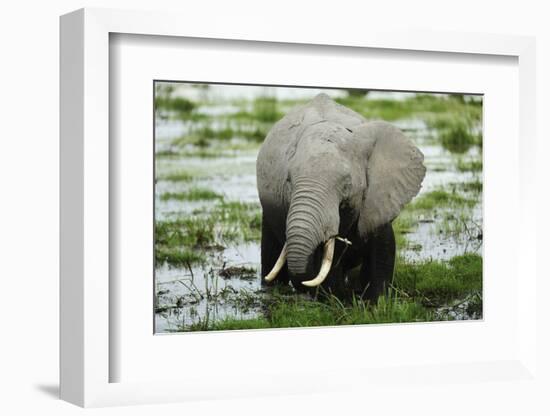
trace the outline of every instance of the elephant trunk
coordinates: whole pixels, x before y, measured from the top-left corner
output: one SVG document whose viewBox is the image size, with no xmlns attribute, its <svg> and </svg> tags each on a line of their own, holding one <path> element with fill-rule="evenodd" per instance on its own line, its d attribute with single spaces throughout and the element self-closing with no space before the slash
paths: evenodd
<svg viewBox="0 0 550 416">
<path fill-rule="evenodd" d="M 321 180 L 308 178 L 296 180 L 287 218 L 286 230 L 287 252 L 287 263 L 290 274 L 301 280 L 313 277 L 306 274 L 311 273 L 316 274 L 318 270 L 307 269 L 314 254 L 319 246 L 338 234 L 339 223 L 338 200 L 335 190 Z"/>
</svg>

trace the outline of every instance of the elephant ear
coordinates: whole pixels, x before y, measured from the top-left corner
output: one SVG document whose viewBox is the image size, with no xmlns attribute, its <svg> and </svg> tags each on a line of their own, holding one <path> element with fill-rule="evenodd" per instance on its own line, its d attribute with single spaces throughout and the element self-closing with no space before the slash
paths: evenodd
<svg viewBox="0 0 550 416">
<path fill-rule="evenodd" d="M 393 220 L 399 213 L 405 204 L 409 202 L 419 192 L 426 170 L 423 161 L 424 157 L 420 150 L 397 128 L 386 122 L 378 121 L 364 124 L 354 131 L 354 136 L 360 143 L 361 148 L 365 149 L 367 157 L 367 188 L 366 195 L 361 208 L 358 227 L 361 235 L 367 235 L 380 226 Z"/>
</svg>

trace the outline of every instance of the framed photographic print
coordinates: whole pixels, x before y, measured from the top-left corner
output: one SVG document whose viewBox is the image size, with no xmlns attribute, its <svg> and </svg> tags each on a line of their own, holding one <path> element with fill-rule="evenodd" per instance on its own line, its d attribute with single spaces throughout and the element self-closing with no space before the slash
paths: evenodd
<svg viewBox="0 0 550 416">
<path fill-rule="evenodd" d="M 443 382 L 450 379 L 471 382 L 531 379 L 535 366 L 535 304 L 532 291 L 536 275 L 527 242 L 532 240 L 534 217 L 522 214 L 534 204 L 527 179 L 535 163 L 529 143 L 533 142 L 534 52 L 532 39 L 507 36 L 363 32 L 357 37 L 342 34 L 327 41 L 321 32 L 303 37 L 267 26 L 244 39 L 222 25 L 212 32 L 186 18 L 165 14 L 86 9 L 61 17 L 61 244 L 61 396 L 81 406 L 145 403 L 272 394 L 321 392 L 368 387 L 374 391 L 398 378 L 401 384 Z M 503 227 L 509 217 L 521 218 L 521 227 Z"/>
<path fill-rule="evenodd" d="M 222 330 L 349 325 L 354 324 L 482 319 L 482 253 L 483 239 L 482 192 L 482 95 L 448 94 L 219 84 L 155 81 L 155 333 Z M 319 275 L 324 260 L 326 274 Z M 385 198 L 396 199 L 386 204 Z"/>
</svg>

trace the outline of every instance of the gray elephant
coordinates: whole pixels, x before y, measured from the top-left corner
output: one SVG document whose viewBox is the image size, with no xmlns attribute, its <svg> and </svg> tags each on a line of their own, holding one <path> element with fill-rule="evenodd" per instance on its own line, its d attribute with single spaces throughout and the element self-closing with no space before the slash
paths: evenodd
<svg viewBox="0 0 550 416">
<path fill-rule="evenodd" d="M 257 159 L 257 182 L 263 217 L 261 245 L 262 278 L 268 283 L 292 283 L 297 290 L 306 290 L 320 285 L 334 294 L 359 293 L 365 299 L 375 301 L 388 287 L 393 275 L 396 248 L 392 222 L 402 209 L 419 191 L 426 171 L 423 162 L 423 154 L 395 127 L 383 121 L 368 122 L 359 114 L 335 102 L 325 94 L 319 94 L 310 102 L 294 109 L 272 127 L 262 146 Z"/>
</svg>

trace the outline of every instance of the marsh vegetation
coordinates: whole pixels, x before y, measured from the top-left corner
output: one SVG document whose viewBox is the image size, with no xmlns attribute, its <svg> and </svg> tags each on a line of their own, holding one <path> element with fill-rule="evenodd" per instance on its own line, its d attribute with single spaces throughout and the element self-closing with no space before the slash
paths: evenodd
<svg viewBox="0 0 550 416">
<path fill-rule="evenodd" d="M 424 153 L 427 173 L 420 192 L 394 222 L 398 249 L 395 274 L 389 296 L 380 298 L 376 304 L 368 304 L 358 295 L 344 301 L 323 292 L 313 296 L 296 294 L 291 287 L 263 288 L 260 283 L 260 258 L 261 212 L 256 189 L 255 163 L 259 147 L 273 124 L 295 105 L 308 101 L 320 91 L 309 89 L 156 83 L 155 114 L 155 172 L 155 323 L 157 332 L 170 332 L 223 329 L 241 329 L 474 319 L 482 318 L 482 259 L 483 237 L 482 208 L 482 102 L 479 96 L 324 90 L 339 102 L 370 119 L 384 119 L 397 125 Z"/>
</svg>

